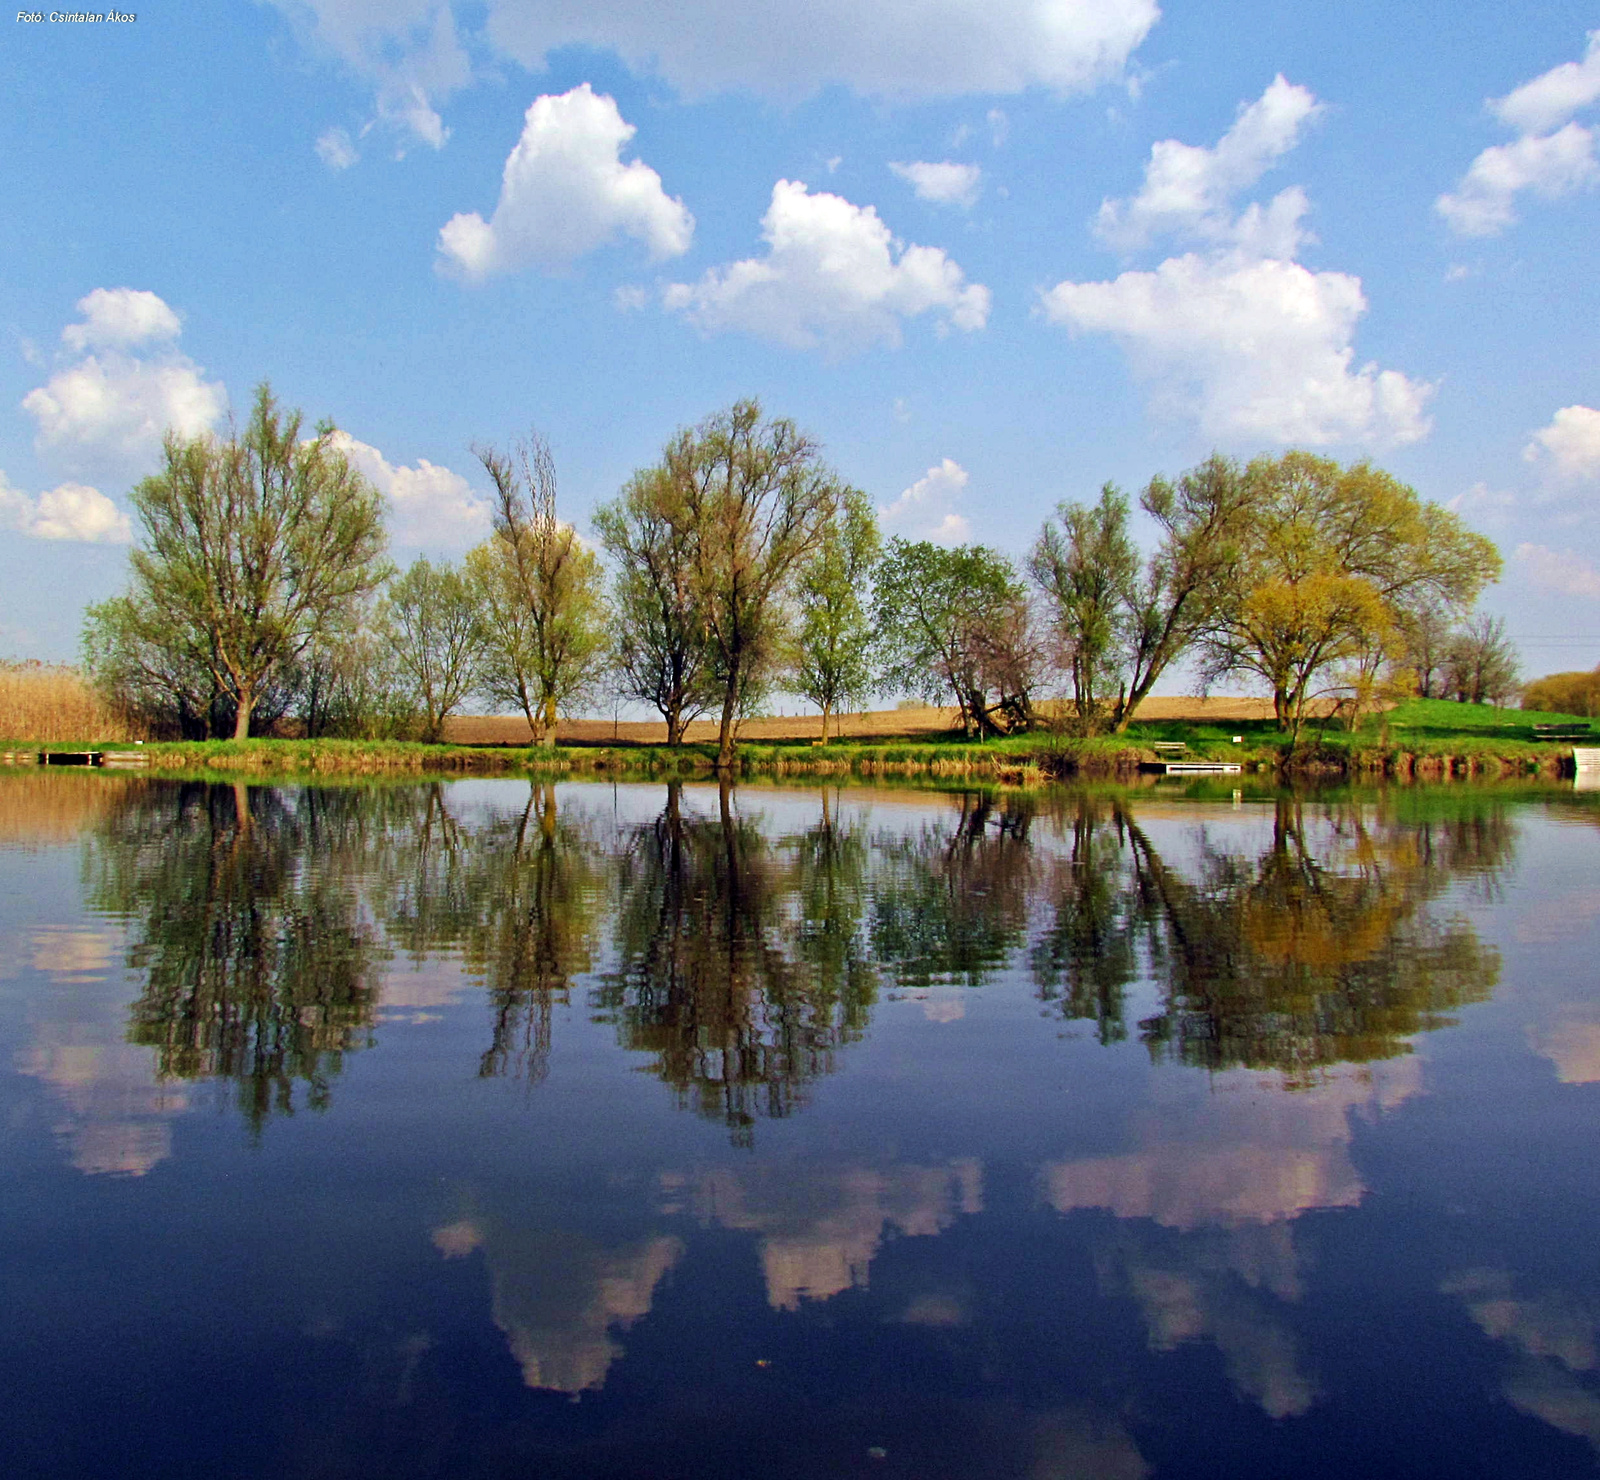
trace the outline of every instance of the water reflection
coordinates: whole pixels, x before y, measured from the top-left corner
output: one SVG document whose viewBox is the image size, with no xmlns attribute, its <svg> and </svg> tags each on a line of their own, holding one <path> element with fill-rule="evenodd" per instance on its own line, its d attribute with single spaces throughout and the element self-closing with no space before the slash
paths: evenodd
<svg viewBox="0 0 1600 1480">
<path fill-rule="evenodd" d="M 239 1104 L 253 1125 L 293 1109 L 295 1085 L 304 1085 L 306 1104 L 322 1109 L 345 1054 L 366 1044 L 379 990 L 382 949 L 347 880 L 368 820 L 361 793 L 195 785 L 134 791 L 106 822 L 90 858 L 87 896 L 93 908 L 129 924 L 128 964 L 141 983 L 129 1012 L 128 1040 L 155 1049 L 157 1072 L 162 1078 L 231 1080 L 237 1087 Z"/>
<path fill-rule="evenodd" d="M 1175 835 L 1160 811 L 1117 793 L 1052 798 L 959 796 L 897 822 L 823 793 L 805 824 L 773 828 L 739 795 L 670 785 L 649 822 L 607 821 L 553 785 L 520 788 L 520 802 L 460 816 L 447 786 L 327 790 L 144 784 L 125 789 L 94 833 L 88 862 L 92 903 L 133 927 L 128 959 L 142 986 L 130 1013 L 130 1041 L 155 1047 L 163 1077 L 234 1079 L 252 1121 L 291 1107 L 296 1082 L 321 1106 L 345 1054 L 370 1041 L 386 975 L 398 1001 L 445 1004 L 460 988 L 408 989 L 389 956 L 410 960 L 413 977 L 450 960 L 486 994 L 491 1024 L 477 1073 L 539 1082 L 547 1072 L 556 1014 L 581 989 L 588 1009 L 686 1105 L 748 1143 L 759 1120 L 789 1115 L 867 1029 L 882 983 L 917 992 L 972 988 L 1022 968 L 1054 1015 L 1091 1024 L 1102 1045 L 1137 1034 L 1155 1057 L 1204 1068 L 1276 1070 L 1307 1086 L 1327 1067 L 1404 1055 L 1411 1040 L 1492 991 L 1499 959 L 1462 917 L 1430 908 L 1456 880 L 1489 880 L 1511 859 L 1513 828 L 1492 804 L 1417 823 L 1369 806 L 1282 799 L 1244 827 L 1189 826 Z M 923 1004 L 935 1021 L 960 1018 L 960 996 Z M 1154 985 L 1157 1008 L 1130 1022 L 1130 993 L 1147 1003 Z"/>
</svg>

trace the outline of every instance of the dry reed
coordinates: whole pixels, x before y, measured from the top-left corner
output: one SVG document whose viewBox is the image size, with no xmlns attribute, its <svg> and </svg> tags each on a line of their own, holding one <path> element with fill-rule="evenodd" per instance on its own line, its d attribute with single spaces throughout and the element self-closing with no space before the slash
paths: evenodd
<svg viewBox="0 0 1600 1480">
<path fill-rule="evenodd" d="M 0 660 L 0 742 L 57 742 L 146 738 L 142 729 L 121 718 L 100 697 L 77 670 L 69 666 Z"/>
</svg>

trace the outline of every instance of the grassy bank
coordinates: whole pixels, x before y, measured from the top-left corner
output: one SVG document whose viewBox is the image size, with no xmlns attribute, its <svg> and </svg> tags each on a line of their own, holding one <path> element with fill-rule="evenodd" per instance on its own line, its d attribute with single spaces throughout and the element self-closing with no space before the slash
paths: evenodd
<svg viewBox="0 0 1600 1480">
<path fill-rule="evenodd" d="M 1331 725 L 1309 726 L 1294 749 L 1268 720 L 1199 723 L 1176 718 L 1134 724 L 1125 735 L 1081 739 L 1038 733 L 972 743 L 959 735 L 839 739 L 827 745 L 789 741 L 742 744 L 740 770 L 751 775 L 916 777 L 1029 785 L 1067 777 L 1127 775 L 1160 758 L 1156 744 L 1184 746 L 1166 758 L 1240 764 L 1246 773 L 1389 776 L 1398 779 L 1441 779 L 1453 776 L 1559 776 L 1570 764 L 1571 742 L 1538 741 L 1533 735 L 1534 724 L 1583 722 L 1577 717 L 1417 699 L 1368 720 L 1354 731 Z M 710 775 L 714 770 L 715 748 L 712 744 L 526 747 L 375 741 L 254 739 L 245 741 L 150 743 L 140 747 L 152 772 L 230 775 L 604 775 L 650 778 Z M 19 744 L 25 756 L 42 749 L 131 749 L 125 739 Z"/>
</svg>

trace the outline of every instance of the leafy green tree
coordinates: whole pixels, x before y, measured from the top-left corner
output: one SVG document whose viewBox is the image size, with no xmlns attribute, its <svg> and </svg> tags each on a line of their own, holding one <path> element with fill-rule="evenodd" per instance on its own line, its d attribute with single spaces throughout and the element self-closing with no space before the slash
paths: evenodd
<svg viewBox="0 0 1600 1480">
<path fill-rule="evenodd" d="M 1237 464 L 1216 455 L 1173 482 L 1154 478 L 1140 495 L 1140 506 L 1161 531 L 1160 545 L 1142 566 L 1128 530 L 1129 500 L 1108 483 L 1097 505 L 1061 504 L 1058 527 L 1047 522 L 1030 556 L 1030 574 L 1047 598 L 1073 687 L 1078 720 L 1088 732 L 1104 726 L 1122 732 L 1160 677 L 1213 624 L 1233 585 L 1249 501 L 1248 484 Z"/>
<path fill-rule="evenodd" d="M 696 605 L 694 589 L 696 531 L 677 506 L 672 482 L 659 467 L 635 473 L 617 499 L 596 510 L 593 527 L 618 570 L 614 599 L 617 613 L 612 654 L 616 684 L 622 696 L 650 704 L 663 716 L 669 746 L 681 745 L 684 727 L 711 705 L 717 695 L 710 668 L 706 631 Z"/>
<path fill-rule="evenodd" d="M 1032 628 L 1026 593 L 1008 559 L 980 545 L 949 548 L 897 538 L 891 541 L 877 571 L 874 606 L 875 626 L 882 659 L 880 687 L 935 702 L 953 697 L 967 734 L 991 735 L 1028 727 L 1033 717 L 1031 693 L 1042 658 Z"/>
<path fill-rule="evenodd" d="M 1251 503 L 1234 592 L 1205 641 L 1204 670 L 1208 679 L 1245 674 L 1267 683 L 1279 725 L 1297 738 L 1308 701 L 1322 676 L 1388 640 L 1402 613 L 1431 602 L 1462 610 L 1500 573 L 1500 556 L 1491 542 L 1468 529 L 1456 515 L 1423 499 L 1390 475 L 1363 462 L 1348 467 L 1301 451 L 1257 460 L 1246 471 Z"/>
<path fill-rule="evenodd" d="M 378 619 L 388 646 L 415 699 L 426 741 L 442 740 L 444 721 L 478 684 L 488 637 L 476 588 L 463 572 L 447 563 L 435 565 L 423 557 L 390 583 Z"/>
<path fill-rule="evenodd" d="M 721 692 L 718 767 L 732 768 L 738 720 L 772 672 L 783 647 L 786 597 L 798 568 L 823 542 L 844 489 L 822 459 L 817 445 L 786 419 L 765 419 L 758 401 L 742 401 L 675 437 L 665 450 L 659 473 L 664 482 L 663 507 L 690 552 L 691 602 L 705 633 L 711 671 Z"/>
<path fill-rule="evenodd" d="M 1107 694 L 1123 678 L 1123 646 L 1129 623 L 1127 605 L 1138 570 L 1138 555 L 1128 531 L 1128 499 L 1108 482 L 1093 507 L 1065 501 L 1058 507 L 1059 527 L 1046 523 L 1029 557 L 1029 572 L 1051 603 L 1062 665 L 1070 677 L 1077 720 L 1087 734 L 1098 730 Z"/>
<path fill-rule="evenodd" d="M 796 642 L 795 690 L 822 709 L 822 741 L 828 742 L 830 720 L 836 712 L 864 703 L 872 688 L 872 657 L 873 633 L 864 596 L 882 545 L 870 500 L 857 490 L 847 490 L 842 496 L 832 529 L 800 571 L 796 592 L 799 621 Z"/>
<path fill-rule="evenodd" d="M 1522 691 L 1522 707 L 1526 710 L 1593 716 L 1600 712 L 1600 666 L 1592 671 L 1565 672 L 1546 676 L 1527 682 Z"/>
<path fill-rule="evenodd" d="M 315 641 L 352 622 L 355 611 L 384 579 L 382 499 L 331 443 L 331 426 L 302 441 L 300 412 L 284 413 L 263 384 L 244 432 L 221 439 L 207 436 L 185 441 L 169 434 L 164 447 L 165 469 L 140 483 L 130 495 L 144 533 L 131 555 L 132 586 L 120 615 L 132 621 L 137 643 L 168 647 L 180 665 L 203 664 L 234 710 L 234 736 L 244 738 L 265 692 L 284 679 Z"/>
<path fill-rule="evenodd" d="M 558 713 L 594 689 L 603 673 L 607 643 L 603 572 L 596 554 L 585 546 L 573 527 L 557 518 L 555 463 L 547 443 L 537 433 L 505 454 L 487 447 L 476 450 L 495 487 L 494 535 L 472 566 L 490 612 L 482 684 L 490 698 L 519 707 L 529 722 L 535 744 L 554 744 Z"/>
</svg>

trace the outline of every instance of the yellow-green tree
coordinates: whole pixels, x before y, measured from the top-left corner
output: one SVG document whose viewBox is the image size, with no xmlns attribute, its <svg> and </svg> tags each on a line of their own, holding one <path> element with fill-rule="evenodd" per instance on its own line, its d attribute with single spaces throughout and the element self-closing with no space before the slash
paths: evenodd
<svg viewBox="0 0 1600 1480">
<path fill-rule="evenodd" d="M 1271 690 L 1277 722 L 1297 739 L 1308 701 L 1332 670 L 1397 645 L 1397 630 L 1404 614 L 1430 601 L 1463 610 L 1499 575 L 1501 563 L 1496 547 L 1443 507 L 1420 499 L 1414 490 L 1366 461 L 1345 467 L 1332 460 L 1294 450 L 1277 458 L 1259 458 L 1249 466 L 1250 510 L 1233 592 L 1203 646 L 1203 669 L 1209 679 L 1242 675 L 1262 680 Z"/>
</svg>

